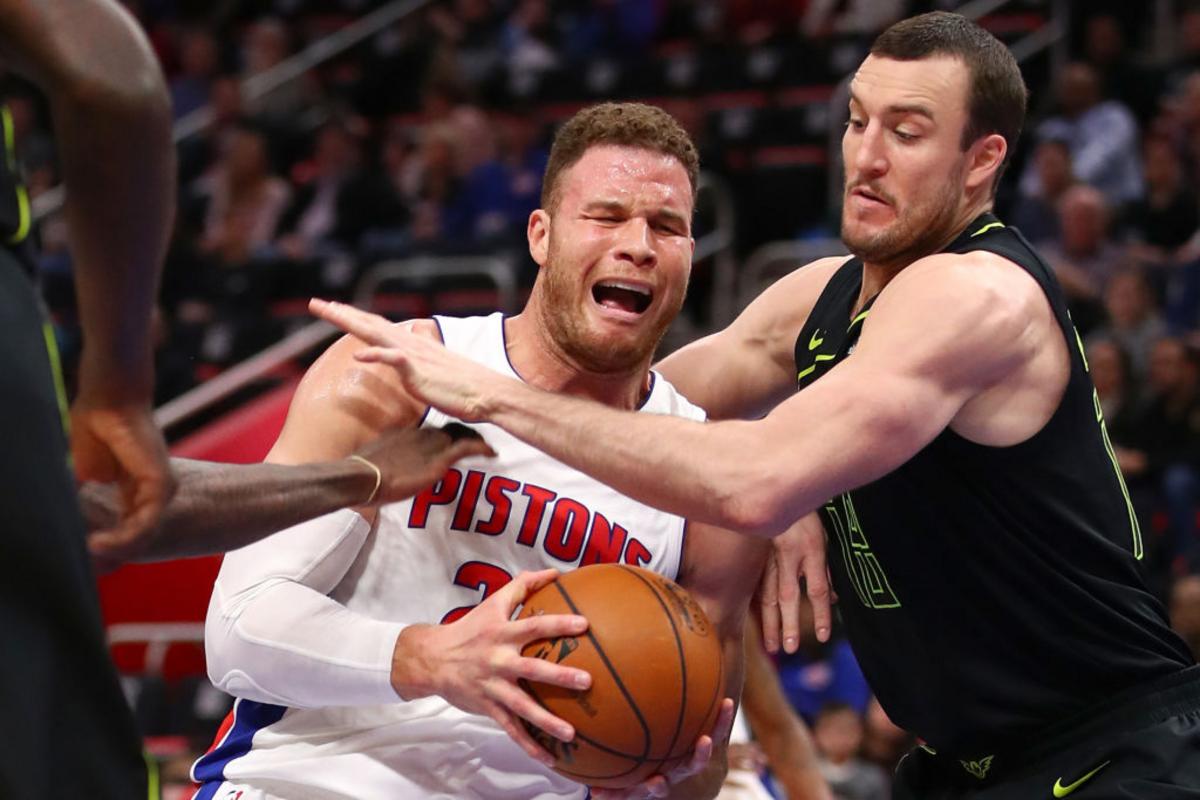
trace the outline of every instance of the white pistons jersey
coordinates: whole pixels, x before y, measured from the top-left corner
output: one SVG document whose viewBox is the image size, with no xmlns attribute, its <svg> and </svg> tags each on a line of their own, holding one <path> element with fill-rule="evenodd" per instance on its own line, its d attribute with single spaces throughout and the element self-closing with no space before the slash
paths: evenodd
<svg viewBox="0 0 1200 800">
<path fill-rule="evenodd" d="M 492 424 L 473 425 L 498 454 L 493 458 L 470 458 L 455 464 L 436 485 L 411 500 L 382 507 L 374 528 L 348 510 L 286 531 L 227 555 L 215 588 L 205 629 L 210 675 L 216 684 L 239 698 L 216 747 L 193 767 L 201 798 L 338 798 L 362 800 L 584 798 L 587 790 L 533 761 L 488 718 L 462 712 L 438 697 L 402 702 L 390 687 L 391 652 L 403 623 L 452 623 L 520 572 L 552 568 L 563 571 L 594 563 L 618 562 L 642 566 L 672 578 L 679 572 L 686 521 L 636 502 L 522 442 Z M 502 314 L 479 318 L 437 320 L 446 348 L 519 379 L 507 357 Z M 640 411 L 702 420 L 704 415 L 660 377 L 652 374 L 650 390 Z M 431 408 L 421 424 L 437 426 L 453 420 Z"/>
</svg>

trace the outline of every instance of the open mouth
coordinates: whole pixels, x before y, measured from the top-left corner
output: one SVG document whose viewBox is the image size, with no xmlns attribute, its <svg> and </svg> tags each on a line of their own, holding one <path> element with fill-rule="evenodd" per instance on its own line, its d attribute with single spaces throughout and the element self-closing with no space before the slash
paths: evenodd
<svg viewBox="0 0 1200 800">
<path fill-rule="evenodd" d="M 877 203 L 885 205 L 891 205 L 886 199 L 864 187 L 859 186 L 853 189 L 851 193 L 865 199 Z"/>
<path fill-rule="evenodd" d="M 592 289 L 593 298 L 597 304 L 603 307 L 621 311 L 629 314 L 640 315 L 648 309 L 653 299 L 653 294 L 650 288 L 642 285 L 620 281 L 607 280 L 598 282 Z"/>
</svg>

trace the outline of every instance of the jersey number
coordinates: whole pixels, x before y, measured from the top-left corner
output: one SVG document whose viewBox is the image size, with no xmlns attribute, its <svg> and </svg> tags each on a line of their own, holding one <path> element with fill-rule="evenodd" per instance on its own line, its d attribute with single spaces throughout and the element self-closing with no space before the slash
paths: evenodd
<svg viewBox="0 0 1200 800">
<path fill-rule="evenodd" d="M 469 561 L 459 567 L 454 578 L 455 585 L 477 591 L 482 590 L 483 594 L 479 602 L 483 602 L 513 579 L 506 570 L 494 565 L 477 561 Z M 473 604 L 456 608 L 447 613 L 441 620 L 441 624 L 448 624 L 456 621 L 465 615 L 479 604 Z"/>
<path fill-rule="evenodd" d="M 827 504 L 824 509 L 830 521 L 842 554 L 847 573 L 859 599 L 865 607 L 876 609 L 898 608 L 901 604 L 890 585 L 883 569 L 873 552 L 861 528 L 850 494 L 846 493 Z"/>
</svg>

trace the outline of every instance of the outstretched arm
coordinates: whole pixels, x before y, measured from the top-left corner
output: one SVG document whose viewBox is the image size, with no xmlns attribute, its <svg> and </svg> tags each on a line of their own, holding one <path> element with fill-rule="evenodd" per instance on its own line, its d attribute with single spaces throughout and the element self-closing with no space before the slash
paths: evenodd
<svg viewBox="0 0 1200 800">
<path fill-rule="evenodd" d="M 344 305 L 313 302 L 315 313 L 379 346 L 358 357 L 393 364 L 412 393 L 461 419 L 487 419 L 564 462 L 645 503 L 696 520 L 759 535 L 773 536 L 832 496 L 870 482 L 904 463 L 947 427 L 970 398 L 1005 379 L 1039 349 L 1044 329 L 1030 327 L 1033 303 L 1049 308 L 1034 280 L 1009 263 L 999 268 L 985 257 L 937 255 L 901 271 L 875 305 L 853 355 L 759 421 L 703 424 L 661 416 L 623 412 L 577 399 L 552 395 L 455 357 L 429 341 L 395 335 L 385 321 Z"/>
<path fill-rule="evenodd" d="M 147 40 L 132 17 L 113 0 L 4 0 L 0 6 L 0 59 L 43 89 L 49 100 L 67 195 L 65 208 L 84 340 L 77 399 L 72 412 L 72 451 L 80 478 L 119 482 L 123 498 L 121 522 L 114 534 L 131 541 L 152 528 L 172 490 L 163 441 L 149 414 L 153 382 L 150 316 L 174 211 L 174 149 L 170 134 L 170 103 L 161 71 Z"/>
<path fill-rule="evenodd" d="M 464 457 L 493 455 L 490 447 L 473 431 L 461 425 L 442 429 L 393 429 L 357 451 L 358 458 L 296 465 L 269 464 L 229 464 L 173 458 L 171 464 L 178 486 L 153 537 L 139 541 L 133 550 L 103 531 L 119 517 L 119 498 L 114 484 L 87 483 L 80 488 L 80 499 L 90 530 L 101 529 L 89 536 L 89 550 L 106 567 L 133 558 L 146 561 L 204 555 L 238 549 L 273 533 L 342 508 L 369 505 L 373 507 L 406 499 L 440 478 L 452 463 Z"/>
</svg>

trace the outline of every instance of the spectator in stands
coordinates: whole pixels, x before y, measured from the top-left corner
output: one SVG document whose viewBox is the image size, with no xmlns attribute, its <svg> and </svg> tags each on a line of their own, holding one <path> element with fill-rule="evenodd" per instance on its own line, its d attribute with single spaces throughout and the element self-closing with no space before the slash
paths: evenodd
<svg viewBox="0 0 1200 800">
<path fill-rule="evenodd" d="M 1109 13 L 1098 13 L 1088 18 L 1085 27 L 1084 51 L 1087 62 L 1096 72 L 1100 80 L 1102 95 L 1120 102 L 1132 110 L 1140 121 L 1145 122 L 1150 120 L 1158 110 L 1158 98 L 1162 89 L 1158 75 L 1134 62 L 1129 53 L 1122 25 L 1117 16 Z"/>
<path fill-rule="evenodd" d="M 1038 180 L 1027 189 L 1035 194 L 1024 194 L 1025 186 L 1014 203 L 1009 219 L 1031 242 L 1040 243 L 1058 238 L 1061 232 L 1059 222 L 1058 205 L 1063 195 L 1075 182 L 1068 145 L 1062 141 L 1048 139 L 1038 143 L 1032 157 Z"/>
<path fill-rule="evenodd" d="M 347 125 L 339 121 L 332 121 L 321 127 L 315 137 L 312 158 L 297 170 L 301 175 L 300 185 L 292 202 L 282 218 L 279 228 L 282 234 L 275 244 L 287 259 L 298 261 L 356 249 L 365 230 L 402 223 L 402 207 L 386 179 L 374 172 L 363 168 L 363 158 L 359 141 Z"/>
<path fill-rule="evenodd" d="M 811 724 L 822 707 L 828 703 L 837 702 L 848 705 L 859 714 L 864 713 L 871 694 L 848 642 L 842 636 L 834 636 L 824 643 L 819 642 L 815 635 L 811 604 L 806 600 L 801 600 L 798 623 L 800 639 L 796 650 L 793 654 L 781 653 L 779 659 L 779 677 L 785 693 L 796 711 Z"/>
<path fill-rule="evenodd" d="M 450 3 L 437 4 L 427 15 L 432 28 L 442 39 L 451 54 L 454 72 L 469 85 L 479 85 L 500 66 L 502 55 L 499 45 L 504 16 L 493 0 L 454 0 Z"/>
<path fill-rule="evenodd" d="M 259 75 L 277 66 L 292 53 L 291 35 L 285 23 L 279 19 L 269 17 L 255 21 L 245 31 L 242 49 L 242 78 L 249 78 Z M 285 128 L 291 125 L 298 114 L 313 103 L 313 74 L 309 73 L 299 79 L 285 84 L 246 103 L 247 111 L 257 119 L 269 125 Z"/>
<path fill-rule="evenodd" d="M 1087 344 L 1086 356 L 1116 460 L 1123 474 L 1131 499 L 1145 530 L 1150 530 L 1151 515 L 1158 507 L 1161 499 L 1155 477 L 1150 472 L 1145 440 L 1142 434 L 1143 404 L 1138 390 L 1139 385 L 1132 380 L 1129 356 L 1118 343 L 1109 338 L 1092 337 Z"/>
<path fill-rule="evenodd" d="M 1103 193 L 1110 206 L 1118 208 L 1139 198 L 1143 190 L 1138 145 L 1138 125 L 1132 112 L 1119 101 L 1104 98 L 1095 70 L 1087 64 L 1076 62 L 1067 66 L 1057 78 L 1057 95 L 1060 114 L 1045 120 L 1037 129 L 1037 141 L 1052 139 L 1067 142 L 1071 153 L 1073 172 L 1080 180 L 1097 188 Z M 1021 189 L 1024 194 L 1038 194 L 1038 172 L 1030 165 L 1022 176 Z"/>
<path fill-rule="evenodd" d="M 1136 442 L 1135 428 L 1142 412 L 1138 388 L 1139 384 L 1132 380 L 1129 355 L 1115 339 L 1100 336 L 1092 336 L 1087 343 L 1086 354 L 1090 374 L 1096 389 L 1107 428 L 1125 475 L 1141 473 L 1145 469 L 1144 454 L 1127 462 L 1122 456 L 1122 451 Z"/>
<path fill-rule="evenodd" d="M 219 66 L 219 52 L 216 40 L 211 31 L 198 27 L 185 30 L 180 37 L 179 54 L 179 72 L 170 79 L 169 87 L 174 115 L 177 119 L 209 104 L 212 84 Z"/>
<path fill-rule="evenodd" d="M 228 138 L 231 131 L 241 124 L 246 117 L 243 106 L 240 82 L 236 75 L 229 74 L 215 76 L 209 88 L 209 105 L 212 115 L 212 123 L 203 130 L 178 144 L 179 181 L 181 186 L 188 186 L 211 169 L 221 150 L 221 142 Z M 193 210 L 185 205 L 181 209 L 181 214 L 187 219 L 194 215 Z"/>
<path fill-rule="evenodd" d="M 813 737 L 818 753 L 821 772 L 831 789 L 836 800 L 887 800 L 889 794 L 887 777 L 880 767 L 857 757 L 865 735 L 861 713 L 847 704 L 833 702 L 821 707 L 814 724 Z"/>
<path fill-rule="evenodd" d="M 515 238 L 523 240 L 530 213 L 540 206 L 541 181 L 549 155 L 541 140 L 538 123 L 530 113 L 498 113 L 494 118 L 499 131 L 499 155 L 473 169 L 466 179 L 464 198 L 469 210 L 467 224 L 471 238 L 483 244 L 490 241 L 505 243 Z"/>
<path fill-rule="evenodd" d="M 1118 344 L 1128 355 L 1131 369 L 1131 377 L 1135 384 L 1141 384 L 1147 376 L 1151 350 L 1156 342 L 1167 334 L 1167 328 L 1158 310 L 1153 293 L 1143 273 L 1138 269 L 1126 268 L 1113 273 L 1104 289 L 1103 298 L 1107 321 L 1089 335 L 1088 341 L 1111 340 Z"/>
<path fill-rule="evenodd" d="M 804 12 L 802 28 L 807 37 L 822 37 L 835 34 L 852 35 L 874 35 L 906 14 L 908 4 L 902 0 L 828 0 L 810 0 Z"/>
<path fill-rule="evenodd" d="M 1095 309 L 1089 307 L 1099 298 L 1100 292 L 1121 261 L 1122 254 L 1109 235 L 1109 207 L 1100 191 L 1088 185 L 1075 185 L 1063 192 L 1058 203 L 1060 234 L 1059 239 L 1043 243 L 1040 248 L 1044 257 L 1054 270 L 1067 296 L 1078 325 L 1085 330 L 1091 327 L 1096 317 Z"/>
<path fill-rule="evenodd" d="M 1146 138 L 1143 147 L 1146 188 L 1145 197 L 1131 204 L 1124 214 L 1125 225 L 1136 240 L 1130 251 L 1134 257 L 1143 262 L 1160 264 L 1172 260 L 1176 251 L 1195 235 L 1200 224 L 1200 208 L 1196 194 L 1185 181 L 1181 160 L 1172 142 L 1164 136 L 1151 135 Z"/>
<path fill-rule="evenodd" d="M 271 173 L 266 137 L 258 130 L 248 125 L 243 125 L 232 132 L 220 161 L 209 176 L 201 180 L 200 191 L 207 203 L 201 246 L 202 251 L 213 256 L 223 265 L 239 265 L 245 263 L 254 252 L 272 240 L 280 217 L 290 199 L 291 192 L 287 182 Z"/>
<path fill-rule="evenodd" d="M 1180 577 L 1172 587 L 1170 601 L 1170 616 L 1173 627 L 1188 644 L 1195 655 L 1200 658 L 1200 574 Z"/>
<path fill-rule="evenodd" d="M 1200 565 L 1196 557 L 1197 545 L 1196 509 L 1200 494 L 1200 477 L 1196 471 L 1200 460 L 1200 375 L 1196 355 L 1177 337 L 1165 337 L 1156 342 L 1151 353 L 1149 386 L 1152 393 L 1141 422 L 1139 434 L 1145 444 L 1149 470 L 1159 481 L 1169 516 L 1173 542 L 1170 550 L 1176 570 L 1195 571 Z"/>
<path fill-rule="evenodd" d="M 467 236 L 468 212 L 463 193 L 463 184 L 459 164 L 459 152 L 463 146 L 455 128 L 447 123 L 425 126 L 416 156 L 405 161 L 401 178 L 402 197 L 409 210 L 412 220 L 410 233 L 414 244 L 435 244 L 442 238 L 461 239 Z"/>
<path fill-rule="evenodd" d="M 663 17 L 661 4 L 636 0 L 589 0 L 565 6 L 561 19 L 564 32 L 562 47 L 567 63 L 579 63 L 596 57 L 640 54 L 653 41 Z"/>
<path fill-rule="evenodd" d="M 552 44 L 553 39 L 552 18 L 548 0 L 520 0 L 506 21 L 500 35 L 500 47 L 509 75 L 508 91 L 516 97 L 527 97 L 534 88 L 537 77 L 542 73 L 553 69 L 559 65 L 560 59 Z"/>
<path fill-rule="evenodd" d="M 1188 77 L 1200 69 L 1200 5 L 1190 3 L 1184 7 L 1180 14 L 1177 28 L 1178 34 L 1178 51 L 1167 67 L 1166 76 L 1166 84 L 1168 91 L 1178 91 Z"/>
</svg>

